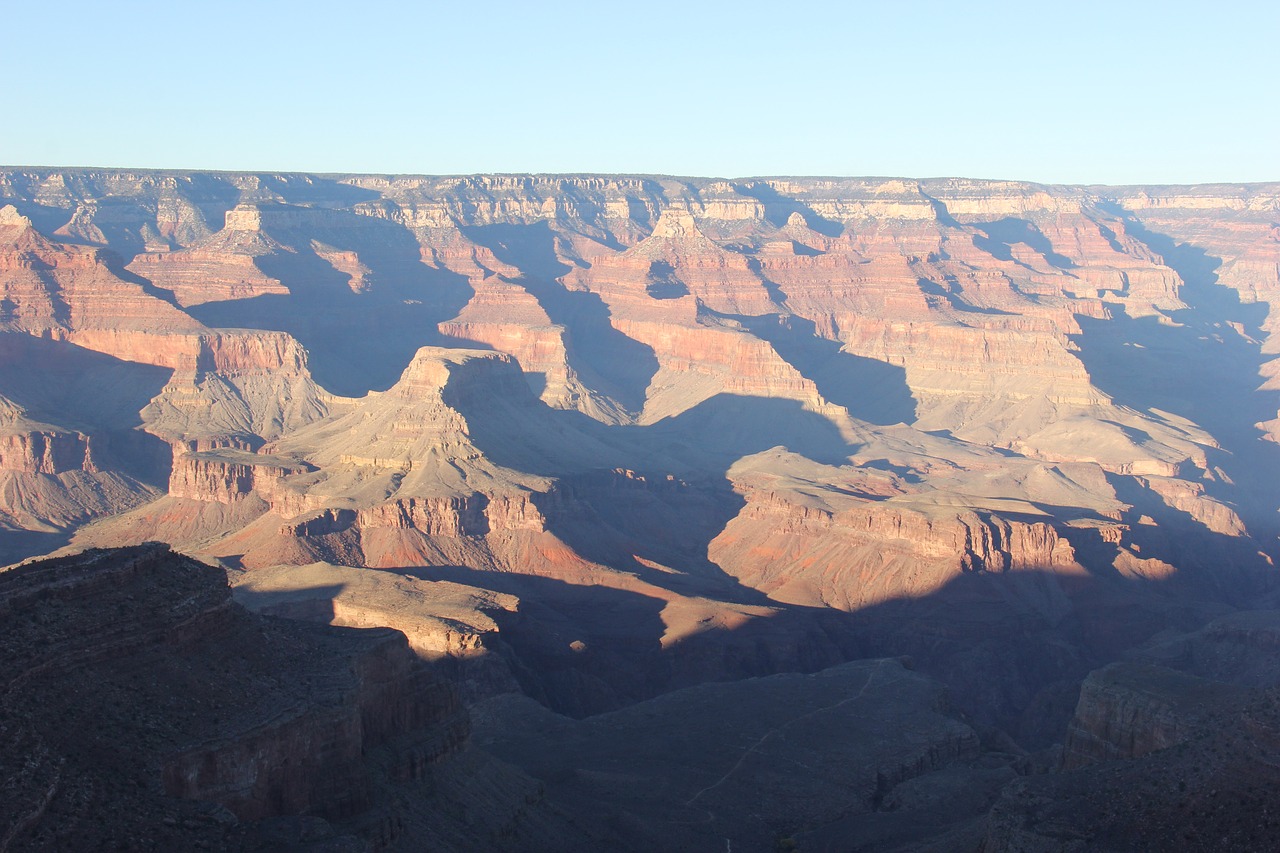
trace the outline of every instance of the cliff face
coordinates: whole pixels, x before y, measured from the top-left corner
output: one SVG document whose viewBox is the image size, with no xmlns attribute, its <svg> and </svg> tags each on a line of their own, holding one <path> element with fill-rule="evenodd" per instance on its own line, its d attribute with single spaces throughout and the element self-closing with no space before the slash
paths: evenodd
<svg viewBox="0 0 1280 853">
<path fill-rule="evenodd" d="M 845 494 L 818 507 L 782 490 L 750 490 L 746 506 L 711 544 L 709 554 L 719 564 L 743 572 L 737 575 L 744 584 L 770 592 L 773 597 L 798 604 L 855 610 L 906 594 L 920 597 L 936 591 L 963 572 L 1080 571 L 1073 548 L 1049 523 L 1005 518 L 990 512 L 946 510 L 909 500 L 851 499 Z M 931 566 L 931 572 L 920 572 L 920 566 Z"/>
<path fill-rule="evenodd" d="M 1266 794 L 1276 782 L 1280 732 L 1274 652 L 1278 621 L 1276 611 L 1247 611 L 1223 616 L 1192 632 L 1166 631 L 1130 652 L 1128 659 L 1093 672 L 1084 680 L 1075 712 L 1065 736 L 1061 772 L 1025 779 L 1006 788 L 988 817 L 983 849 L 1002 851 L 1037 849 L 1134 849 L 1142 845 L 1198 850 L 1265 848 L 1274 829 Z"/>
<path fill-rule="evenodd" d="M 1114 664 L 1089 675 L 1082 686 L 1080 701 L 1068 731 L 1064 748 L 1064 766 L 1069 769 L 1105 761 L 1135 758 L 1185 742 L 1198 734 L 1208 723 L 1208 711 L 1215 705 L 1230 704 L 1234 696 L 1220 684 L 1169 670 L 1125 664 Z"/>
</svg>

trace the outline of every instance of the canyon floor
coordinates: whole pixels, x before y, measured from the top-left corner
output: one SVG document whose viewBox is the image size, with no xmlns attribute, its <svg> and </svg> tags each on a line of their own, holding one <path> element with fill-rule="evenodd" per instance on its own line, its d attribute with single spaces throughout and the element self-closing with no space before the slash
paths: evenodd
<svg viewBox="0 0 1280 853">
<path fill-rule="evenodd" d="M 12 815 L 0 849 L 68 849 L 83 840 L 161 850 L 180 837 L 218 849 L 1046 850 L 1268 849 L 1277 739 L 1273 645 L 1280 602 L 1280 185 L 1076 187 L 954 179 L 697 179 L 644 176 L 373 176 L 0 168 L 0 565 L 54 555 L 0 574 L 8 666 L 1 732 Z"/>
</svg>

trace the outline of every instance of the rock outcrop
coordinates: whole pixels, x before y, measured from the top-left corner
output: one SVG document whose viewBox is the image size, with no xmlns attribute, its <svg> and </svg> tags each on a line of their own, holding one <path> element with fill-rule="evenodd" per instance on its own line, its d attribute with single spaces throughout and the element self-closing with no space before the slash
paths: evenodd
<svg viewBox="0 0 1280 853">
<path fill-rule="evenodd" d="M 983 850 L 1115 850 L 1173 848 L 1192 850 L 1266 849 L 1276 824 L 1266 794 L 1277 781 L 1277 754 L 1280 749 L 1279 675 L 1273 658 L 1278 615 L 1272 610 L 1228 614 L 1191 633 L 1167 632 L 1130 653 L 1131 661 L 1113 664 L 1088 675 L 1064 744 L 1062 772 L 1023 780 L 1006 788 L 988 818 Z"/>
<path fill-rule="evenodd" d="M 128 845 L 145 849 L 279 849 L 279 845 L 312 843 L 296 849 L 382 849 L 399 844 L 418 849 L 453 850 L 460 836 L 492 838 L 496 850 L 519 845 L 521 814 L 538 811 L 533 784 L 466 750 L 469 722 L 455 691 L 411 654 L 403 634 L 388 629 L 356 630 L 253 617 L 233 601 L 222 572 L 153 545 L 28 564 L 0 573 L 0 644 L 4 651 L 0 753 L 7 783 L 0 849 L 38 850 Z M 465 826 L 453 816 L 459 807 L 448 790 L 469 774 L 498 785 Z M 573 832 L 554 833 L 531 841 L 536 848 L 578 844 Z"/>
<path fill-rule="evenodd" d="M 1079 705 L 1069 728 L 1064 746 L 1064 767 L 1071 769 L 1105 761 L 1136 758 L 1183 743 L 1200 734 L 1209 723 L 1209 713 L 1216 708 L 1242 698 L 1219 683 L 1159 667 L 1118 663 L 1090 674 L 1082 685 Z"/>
</svg>

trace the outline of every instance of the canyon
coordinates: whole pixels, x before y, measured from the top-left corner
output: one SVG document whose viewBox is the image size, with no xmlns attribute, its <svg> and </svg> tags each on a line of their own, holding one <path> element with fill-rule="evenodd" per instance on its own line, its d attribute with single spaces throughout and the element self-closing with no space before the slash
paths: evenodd
<svg viewBox="0 0 1280 853">
<path fill-rule="evenodd" d="M 594 175 L 374 176 L 0 167 L 0 565 L 54 556 L 0 573 L 0 589 L 63 566 L 76 601 L 121 596 L 110 575 L 162 612 L 196 593 L 165 586 L 199 577 L 207 612 L 198 629 L 157 628 L 187 656 L 255 645 L 239 636 L 261 630 L 326 649 L 304 667 L 243 653 L 254 680 L 275 667 L 319 692 L 277 684 L 246 703 L 237 731 L 191 730 L 185 752 L 150 740 L 139 793 L 94 781 L 95 803 L 140 802 L 137 821 L 102 837 L 167 839 L 166 815 L 212 846 L 251 850 L 290 814 L 317 818 L 315 843 L 428 850 L 424 825 L 474 797 L 472 823 L 444 820 L 437 849 L 466 849 L 469 830 L 495 849 L 1034 849 L 1135 849 L 1137 830 L 1104 794 L 1148 774 L 1170 843 L 1189 850 L 1262 839 L 1250 793 L 1221 783 L 1240 767 L 1266 781 L 1278 674 L 1266 662 L 1280 585 L 1280 184 L 1112 187 L 950 179 L 804 178 L 717 179 Z M 56 849 L 58 826 L 86 827 L 94 805 L 54 818 L 40 786 L 67 764 L 50 729 L 6 729 L 50 758 L 31 768 L 20 830 Z M 275 793 L 243 787 L 247 754 L 276 756 Z M 132 673 L 108 624 L 71 638 Z M 303 754 L 350 782 L 343 795 L 308 788 Z M 296 726 L 265 711 L 275 690 L 294 694 Z M 1184 839 L 1189 801 L 1215 816 Z M 137 707 L 188 715 L 138 687 Z M 216 672 L 201 692 L 232 690 Z"/>
</svg>

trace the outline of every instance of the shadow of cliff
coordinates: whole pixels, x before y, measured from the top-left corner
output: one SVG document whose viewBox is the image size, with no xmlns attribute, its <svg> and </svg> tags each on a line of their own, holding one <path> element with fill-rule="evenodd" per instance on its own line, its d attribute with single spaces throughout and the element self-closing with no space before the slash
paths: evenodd
<svg viewBox="0 0 1280 853">
<path fill-rule="evenodd" d="M 38 531 L 0 527 L 0 569 L 27 559 L 50 554 L 64 547 L 70 543 L 73 533 L 69 532 L 54 532 Z"/>
<path fill-rule="evenodd" d="M 517 596 L 521 603 L 515 612 L 498 608 L 485 611 L 498 624 L 498 632 L 486 638 L 486 649 L 503 657 L 524 693 L 559 713 L 580 718 L 613 710 L 668 691 L 713 680 L 733 680 L 788 671 L 813 671 L 860 656 L 853 634 L 843 633 L 837 626 L 848 621 L 848 614 L 782 606 L 767 616 L 749 619 L 732 631 L 681 623 L 664 612 L 668 602 L 655 596 L 598 584 L 584 585 L 533 575 L 485 571 L 457 565 L 399 569 L 430 580 L 444 580 Z M 678 643 L 663 639 L 673 630 L 688 632 Z"/>
<path fill-rule="evenodd" d="M 808 410 L 797 400 L 718 393 L 679 414 L 648 425 L 606 425 L 575 410 L 553 409 L 530 394 L 514 399 L 475 394 L 450 384 L 444 388 L 444 401 L 466 418 L 471 440 L 492 463 L 536 475 L 552 477 L 604 468 L 697 475 L 709 472 L 722 473 L 741 458 L 779 446 L 823 464 L 845 465 L 852 450 L 838 428 L 824 416 Z"/>
<path fill-rule="evenodd" d="M 647 426 L 622 426 L 616 434 L 627 437 L 642 459 L 665 453 L 683 459 L 690 470 L 724 470 L 743 457 L 780 447 L 826 465 L 847 465 L 852 449 L 838 428 L 824 416 L 808 410 L 798 400 L 719 393 L 674 417 L 668 417 Z"/>
<path fill-rule="evenodd" d="M 917 279 L 917 286 L 925 293 L 942 299 L 953 309 L 961 312 L 1002 316 L 1013 316 L 1012 312 L 994 308 L 977 306 L 965 300 L 963 295 L 964 291 L 955 276 L 946 276 L 947 286 L 945 287 L 939 283 L 922 277 Z"/>
<path fill-rule="evenodd" d="M 1139 559 L 1160 561 L 1177 569 L 1165 582 L 1170 588 L 1209 592 L 1215 597 L 1239 607 L 1248 607 L 1260 588 L 1257 582 L 1260 575 L 1278 581 L 1270 558 L 1263 551 L 1267 546 L 1252 530 L 1246 535 L 1232 535 L 1216 531 L 1186 511 L 1170 505 L 1141 478 L 1107 474 L 1107 479 L 1118 499 L 1132 507 L 1123 514 L 1129 528 L 1125 538 L 1126 544 Z"/>
<path fill-rule="evenodd" d="M 146 295 L 164 302 L 185 313 L 187 309 L 180 305 L 172 291 L 155 285 L 149 280 L 133 272 L 126 267 L 126 260 L 112 249 L 99 250 L 98 259 L 112 275 L 121 280 L 136 285 L 141 288 Z"/>
<path fill-rule="evenodd" d="M 646 278 L 646 293 L 652 298 L 658 300 L 674 299 L 690 295 L 688 287 L 678 276 L 672 264 L 662 260 L 653 260 L 650 265 Z"/>
<path fill-rule="evenodd" d="M 855 418 L 877 425 L 911 424 L 917 419 L 916 402 L 905 379 L 905 369 L 879 360 L 864 357 L 845 351 L 840 343 L 819 336 L 813 321 L 794 315 L 764 315 L 752 317 L 735 316 L 751 333 L 771 344 L 780 356 L 816 385 L 824 400 L 844 408 Z"/>
<path fill-rule="evenodd" d="M 709 545 L 746 504 L 728 479 L 705 478 L 692 482 L 613 471 L 562 477 L 550 492 L 533 499 L 547 521 L 546 529 L 584 559 L 635 576 L 654 587 L 688 597 L 706 597 L 739 604 L 768 604 L 767 596 L 740 583 L 707 557 Z"/>
<path fill-rule="evenodd" d="M 288 296 L 270 294 L 242 300 L 204 303 L 187 311 L 210 327 L 281 330 L 295 336 L 307 351 L 313 378 L 327 390 L 338 395 L 359 397 L 371 390 L 384 390 L 396 382 L 420 346 L 448 344 L 449 340 L 438 331 L 438 324 L 457 315 L 474 293 L 464 276 L 422 264 L 420 247 L 410 232 L 393 223 L 354 214 L 327 211 L 313 223 L 297 227 L 266 230 L 292 250 L 255 258 L 256 265 L 266 274 L 282 282 L 290 291 Z M 352 290 L 352 278 L 318 255 L 313 240 L 341 251 L 353 252 L 367 271 L 364 289 Z"/>
<path fill-rule="evenodd" d="M 733 184 L 736 191 L 761 202 L 764 206 L 766 220 L 776 227 L 784 227 L 791 215 L 797 213 L 805 220 L 806 224 L 811 230 L 828 237 L 838 237 L 843 233 L 844 227 L 841 223 L 825 218 L 808 206 L 798 200 L 782 194 L 769 184 L 762 182 L 751 182 Z"/>
<path fill-rule="evenodd" d="M 364 201 L 376 201 L 382 197 L 379 192 L 344 182 L 341 177 L 300 173 L 252 173 L 257 188 L 246 188 L 240 191 L 239 201 L 269 201 L 281 199 L 291 204 L 306 205 L 319 208 L 348 207 Z"/>
<path fill-rule="evenodd" d="M 517 612 L 491 611 L 500 628 L 489 647 L 504 656 L 525 693 L 556 711 L 578 717 L 604 712 L 684 686 L 787 672 L 812 672 L 847 661 L 875 657 L 906 657 L 910 666 L 947 685 L 951 710 L 976 728 L 985 741 L 1001 752 L 1042 749 L 1062 739 L 1085 675 L 1163 631 L 1191 631 L 1232 609 L 1210 597 L 1179 593 L 1159 581 L 1134 581 L 1115 575 L 1073 575 L 1037 569 L 959 574 L 930 594 L 886 601 L 849 612 L 773 601 L 767 614 L 748 617 L 731 629 L 706 619 L 683 627 L 660 598 L 598 585 L 577 585 L 554 579 L 457 567 L 414 568 L 413 574 L 516 595 L 522 601 Z"/>
<path fill-rule="evenodd" d="M 568 364 L 588 388 L 616 401 L 632 414 L 643 409 L 649 384 L 658 369 L 658 361 L 652 349 L 620 332 L 611 323 L 611 312 L 599 295 L 585 291 L 570 291 L 558 280 L 572 269 L 563 262 L 556 250 L 556 236 L 546 221 L 531 224 L 499 224 L 465 227 L 461 230 L 467 238 L 491 251 L 503 263 L 520 270 L 522 276 L 512 281 L 533 295 L 552 322 L 566 329 L 565 347 Z"/>
<path fill-rule="evenodd" d="M 909 655 L 915 667 L 948 685 L 951 703 L 987 738 L 996 733 L 1009 736 L 1020 748 L 1039 749 L 1061 740 L 1076 703 L 1080 681 L 1092 670 L 1122 656 L 1124 652 L 1167 628 L 1192 629 L 1219 615 L 1225 607 L 1198 596 L 1178 597 L 1158 581 L 1134 581 L 1109 572 L 1067 576 L 1050 570 L 1025 569 L 1001 573 L 977 572 L 957 575 L 935 592 L 917 598 L 903 597 L 852 612 L 850 627 L 870 655 Z"/>
<path fill-rule="evenodd" d="M 141 411 L 164 389 L 173 370 L 119 359 L 69 343 L 15 333 L 0 333 L 0 395 L 22 408 L 30 420 L 90 436 L 94 467 L 102 472 L 115 470 L 155 487 L 167 486 L 173 454 L 167 442 L 142 430 Z"/>
<path fill-rule="evenodd" d="M 1124 218 L 1126 231 L 1159 255 L 1183 280 L 1180 296 L 1187 308 L 1164 312 L 1168 316 L 1129 317 L 1119 305 L 1109 304 L 1113 317 L 1107 321 L 1078 316 L 1083 333 L 1073 338 L 1094 384 L 1119 403 L 1159 419 L 1162 411 L 1186 418 L 1209 432 L 1222 450 L 1207 449 L 1210 464 L 1220 470 L 1203 479 L 1207 493 L 1233 503 L 1253 536 L 1273 558 L 1279 558 L 1280 510 L 1280 445 L 1264 440 L 1255 423 L 1275 418 L 1280 405 L 1280 392 L 1259 390 L 1264 356 L 1259 342 L 1267 337 L 1261 326 L 1269 313 L 1266 304 L 1243 304 L 1234 290 L 1218 285 L 1215 271 L 1221 262 L 1200 249 L 1148 230 L 1128 213 L 1114 206 L 1109 211 Z"/>
<path fill-rule="evenodd" d="M 1050 265 L 1063 271 L 1073 269 L 1078 266 L 1069 258 L 1055 251 L 1051 243 L 1033 222 L 1013 216 L 994 221 L 970 223 L 970 227 L 981 230 L 986 236 L 974 236 L 973 244 L 1000 260 L 1017 263 L 1012 254 L 1012 246 L 1019 244 L 1024 245 L 1036 252 Z"/>
<path fill-rule="evenodd" d="M 648 426 L 607 426 L 576 411 L 552 409 L 530 395 L 514 407 L 509 400 L 459 392 L 446 385 L 445 399 L 470 425 L 470 439 L 491 463 L 530 474 L 557 478 L 556 488 L 536 498 L 549 530 L 583 557 L 636 575 L 655 586 L 685 595 L 711 595 L 742 603 L 766 603 L 763 594 L 743 587 L 707 558 L 708 545 L 745 504 L 726 474 L 737 460 L 781 446 L 823 464 L 845 465 L 852 450 L 833 423 L 792 400 L 720 394 L 679 415 Z"/>
<path fill-rule="evenodd" d="M 125 361 L 68 343 L 16 333 L 0 333 L 0 396 L 19 407 L 30 424 L 16 427 L 19 433 L 28 430 L 79 433 L 88 437 L 86 467 L 95 474 L 117 474 L 161 490 L 168 485 L 173 453 L 167 442 L 142 430 L 141 410 L 164 388 L 173 372 L 169 369 Z M 15 529 L 0 519 L 0 565 L 48 553 L 69 544 L 70 532 Z M 89 491 L 91 504 L 109 493 L 108 505 L 126 496 L 130 487 L 121 482 L 80 480 L 81 463 L 76 455 L 65 461 L 76 467 L 54 474 L 30 474 L 30 480 L 47 479 L 57 492 L 64 488 Z M 24 483 L 22 476 L 5 480 L 3 505 L 22 507 L 32 500 L 38 506 L 60 501 L 42 494 L 40 484 Z M 60 505 L 55 511 L 64 516 L 74 508 Z"/>
<path fill-rule="evenodd" d="M 171 369 L 122 360 L 66 342 L 16 333 L 0 333 L 0 395 L 21 406 L 31 418 L 82 431 L 131 429 L 142 425 L 141 411 L 166 385 L 173 373 Z"/>
<path fill-rule="evenodd" d="M 514 612 L 500 608 L 485 610 L 498 626 L 497 635 L 486 638 L 486 648 L 503 656 L 524 693 L 560 713 L 579 717 L 621 707 L 660 692 L 663 651 L 660 641 L 665 629 L 661 616 L 665 602 L 655 597 L 599 585 L 578 585 L 555 579 L 515 573 L 486 571 L 459 566 L 411 567 L 403 570 L 428 580 L 444 580 L 519 597 L 521 606 Z"/>
<path fill-rule="evenodd" d="M 260 615 L 292 619 L 300 621 L 330 623 L 336 616 L 335 599 L 346 588 L 346 584 L 319 584 L 308 587 L 297 587 L 284 590 L 260 590 L 242 586 L 233 586 L 232 590 L 235 601 L 251 611 Z"/>
</svg>

